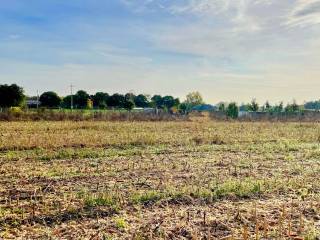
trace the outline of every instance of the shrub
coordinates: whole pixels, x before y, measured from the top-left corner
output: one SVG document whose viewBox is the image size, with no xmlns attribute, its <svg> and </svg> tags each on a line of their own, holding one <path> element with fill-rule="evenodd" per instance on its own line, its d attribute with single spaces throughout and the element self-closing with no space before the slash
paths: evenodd
<svg viewBox="0 0 320 240">
<path fill-rule="evenodd" d="M 226 111 L 227 118 L 228 117 L 234 119 L 238 118 L 239 113 L 239 109 L 236 103 L 234 102 L 232 103 L 230 103 L 227 108 Z"/>
<path fill-rule="evenodd" d="M 23 113 L 22 109 L 19 107 L 11 107 L 9 110 L 10 113 L 15 114 L 19 114 Z"/>
</svg>

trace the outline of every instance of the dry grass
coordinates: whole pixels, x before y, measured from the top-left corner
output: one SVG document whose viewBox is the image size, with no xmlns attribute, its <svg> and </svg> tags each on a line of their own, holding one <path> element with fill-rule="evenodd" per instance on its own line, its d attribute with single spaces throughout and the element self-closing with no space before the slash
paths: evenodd
<svg viewBox="0 0 320 240">
<path fill-rule="evenodd" d="M 172 114 L 164 112 L 161 112 L 157 114 L 150 112 L 129 112 L 125 110 L 74 110 L 72 111 L 64 109 L 40 109 L 38 110 L 14 111 L 7 110 L 3 112 L 0 111 L 0 121 L 169 121 L 188 120 L 188 116 L 177 114 Z"/>
<path fill-rule="evenodd" d="M 228 123 L 204 121 L 200 118 L 196 121 L 182 122 L 16 122 L 0 123 L 0 224 L 1 238 L 39 238 L 68 239 L 72 238 L 95 239 L 277 239 L 318 239 L 320 228 L 320 123 Z"/>
</svg>

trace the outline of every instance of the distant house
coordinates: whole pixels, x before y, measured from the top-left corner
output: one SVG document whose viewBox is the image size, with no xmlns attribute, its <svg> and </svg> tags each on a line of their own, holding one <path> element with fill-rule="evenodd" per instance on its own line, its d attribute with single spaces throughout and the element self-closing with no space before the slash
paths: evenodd
<svg viewBox="0 0 320 240">
<path fill-rule="evenodd" d="M 26 104 L 28 108 L 35 108 L 40 105 L 40 101 L 32 99 L 28 99 L 27 101 L 26 99 Z"/>
<path fill-rule="evenodd" d="M 151 113 L 155 113 L 156 111 L 156 109 L 154 108 L 148 108 L 137 107 L 133 108 L 133 111 L 140 112 Z"/>
<path fill-rule="evenodd" d="M 154 108 L 145 108 L 142 110 L 146 113 L 156 113 L 156 109 Z"/>
<path fill-rule="evenodd" d="M 202 104 L 200 105 L 194 106 L 192 109 L 192 111 L 205 112 L 215 111 L 217 108 L 218 107 L 208 104 Z"/>
<path fill-rule="evenodd" d="M 144 110 L 145 109 L 140 107 L 136 107 L 131 110 L 135 111 L 140 112 Z"/>
<path fill-rule="evenodd" d="M 250 116 L 250 112 L 246 111 L 244 111 L 240 110 L 238 114 L 238 117 L 246 117 Z"/>
</svg>

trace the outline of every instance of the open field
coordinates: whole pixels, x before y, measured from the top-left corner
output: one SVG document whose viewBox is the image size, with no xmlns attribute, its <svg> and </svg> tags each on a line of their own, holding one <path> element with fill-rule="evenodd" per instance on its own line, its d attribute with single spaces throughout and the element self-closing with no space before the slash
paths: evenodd
<svg viewBox="0 0 320 240">
<path fill-rule="evenodd" d="M 86 239 L 319 239 L 320 230 L 320 123 L 263 123 L 215 122 L 207 120 L 195 120 L 182 122 L 70 122 L 0 122 L 0 238 L 59 239 L 81 238 Z"/>
</svg>

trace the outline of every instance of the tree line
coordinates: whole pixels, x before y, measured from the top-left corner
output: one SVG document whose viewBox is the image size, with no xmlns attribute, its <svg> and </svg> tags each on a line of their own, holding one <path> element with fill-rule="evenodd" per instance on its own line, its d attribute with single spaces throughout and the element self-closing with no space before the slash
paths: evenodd
<svg viewBox="0 0 320 240">
<path fill-rule="evenodd" d="M 178 108 L 180 104 L 179 98 L 175 98 L 172 96 L 165 96 L 155 95 L 150 98 L 149 96 L 142 94 L 136 95 L 132 93 L 121 94 L 117 93 L 110 95 L 104 92 L 98 92 L 93 95 L 88 94 L 85 90 L 79 90 L 73 95 L 69 95 L 65 97 L 61 97 L 57 95 L 57 93 L 51 91 L 45 92 L 40 96 L 39 100 L 42 107 L 51 108 L 56 108 L 60 107 L 65 108 L 71 108 L 71 106 L 76 109 L 105 109 L 109 108 L 122 109 L 132 110 L 134 107 L 139 108 L 145 108 L 152 107 L 160 109 L 169 110 L 174 107 Z"/>
<path fill-rule="evenodd" d="M 132 93 L 121 94 L 117 93 L 110 95 L 105 92 L 98 92 L 92 95 L 83 90 L 79 90 L 75 94 L 62 97 L 53 91 L 48 91 L 41 94 L 40 97 L 32 97 L 28 100 L 39 100 L 39 107 L 48 108 L 63 108 L 68 109 L 72 108 L 77 109 L 108 109 L 106 108 L 131 110 L 134 108 L 152 108 L 161 109 L 165 111 L 180 111 L 185 112 L 189 110 L 194 106 L 204 103 L 200 93 L 196 92 L 187 95 L 187 100 L 181 103 L 179 99 L 173 96 L 167 95 L 166 96 L 156 95 L 151 96 L 143 94 L 136 95 Z M 24 105 L 26 98 L 23 89 L 15 84 L 9 85 L 0 85 L 0 108 L 7 108 Z"/>
<path fill-rule="evenodd" d="M 169 95 L 164 96 L 158 95 L 152 95 L 140 94 L 136 95 L 132 93 L 121 94 L 117 93 L 110 95 L 105 92 L 97 92 L 92 95 L 83 90 L 79 90 L 74 94 L 63 97 L 59 96 L 56 92 L 52 91 L 45 92 L 40 95 L 39 99 L 36 96 L 28 99 L 39 100 L 39 106 L 45 108 L 61 108 L 68 109 L 72 108 L 79 109 L 105 109 L 109 108 L 116 109 L 125 109 L 130 111 L 134 108 L 155 108 L 170 112 L 174 112 L 187 113 L 193 110 L 194 107 L 205 104 L 201 95 L 199 92 L 192 92 L 187 95 L 185 101 L 180 102 L 180 99 Z M 234 102 L 228 103 L 218 103 L 216 110 L 226 113 L 226 115 L 232 118 L 238 118 L 239 111 L 254 112 L 269 112 L 273 113 L 282 112 L 297 112 L 305 110 L 320 110 L 320 100 L 316 101 L 307 102 L 303 105 L 299 105 L 294 101 L 285 106 L 282 101 L 278 104 L 272 105 L 267 101 L 264 105 L 260 106 L 254 98 L 250 103 L 238 105 Z M 25 105 L 26 96 L 25 96 L 23 88 L 15 84 L 8 85 L 4 84 L 0 86 L 0 108 L 7 108 L 21 106 Z"/>
<path fill-rule="evenodd" d="M 283 102 L 278 103 L 280 104 L 271 105 L 268 100 L 265 104 L 264 103 L 261 107 L 259 104 L 254 98 L 250 103 L 244 104 L 242 104 L 239 106 L 234 102 L 228 104 L 222 102 L 217 104 L 218 108 L 218 111 L 227 113 L 226 114 L 226 115 L 232 118 L 237 118 L 239 114 L 239 112 L 256 112 L 279 113 L 296 113 L 301 112 L 307 110 L 320 110 L 320 100 L 318 101 L 311 102 L 307 102 L 303 105 L 298 105 L 295 100 L 291 103 L 289 103 L 285 106 Z"/>
</svg>

